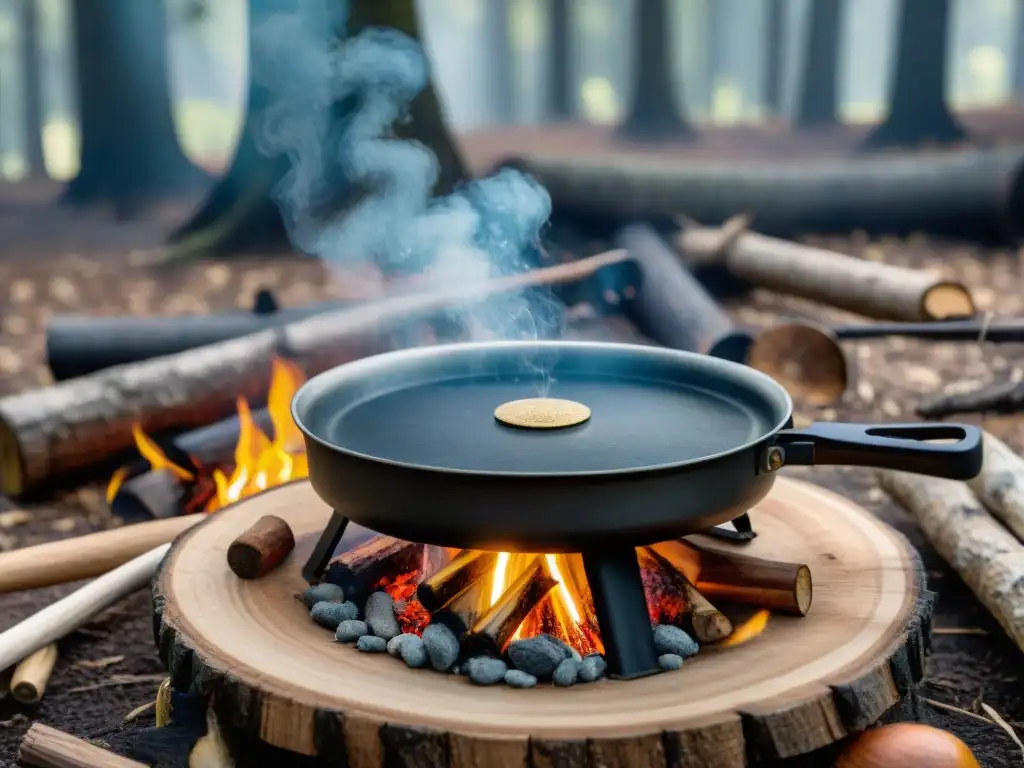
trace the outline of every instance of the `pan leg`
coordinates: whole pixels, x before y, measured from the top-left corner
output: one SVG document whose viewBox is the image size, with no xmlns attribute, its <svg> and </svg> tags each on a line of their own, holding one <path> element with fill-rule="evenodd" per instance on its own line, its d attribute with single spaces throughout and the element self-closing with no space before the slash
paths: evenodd
<svg viewBox="0 0 1024 768">
<path fill-rule="evenodd" d="M 310 584 L 319 582 L 336 548 L 343 536 L 349 521 L 346 517 L 336 511 L 332 511 L 332 515 L 326 527 L 320 536 L 313 550 L 302 571 L 303 578 Z"/>
<path fill-rule="evenodd" d="M 654 646 L 652 629 L 635 548 L 630 547 L 607 551 L 584 552 L 582 556 L 585 573 L 593 596 L 595 610 L 610 676 L 625 679 L 640 677 L 658 672 L 657 653 Z"/>
</svg>

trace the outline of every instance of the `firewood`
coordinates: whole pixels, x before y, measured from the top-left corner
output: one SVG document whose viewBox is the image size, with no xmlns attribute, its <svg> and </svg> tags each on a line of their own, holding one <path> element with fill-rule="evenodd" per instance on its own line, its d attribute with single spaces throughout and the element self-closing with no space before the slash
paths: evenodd
<svg viewBox="0 0 1024 768">
<path fill-rule="evenodd" d="M 51 478 L 80 470 L 133 447 L 132 424 L 137 422 L 148 435 L 167 429 L 198 427 L 234 414 L 238 396 L 253 402 L 265 402 L 271 378 L 271 362 L 275 356 L 293 359 L 309 376 L 353 359 L 391 348 L 393 334 L 401 328 L 420 327 L 444 312 L 486 299 L 490 295 L 537 286 L 576 282 L 590 278 L 600 270 L 626 263 L 629 254 L 616 250 L 585 259 L 469 285 L 456 284 L 434 292 L 405 295 L 305 319 L 235 339 L 134 364 L 122 365 L 52 386 L 0 398 L 0 492 L 21 495 Z"/>
<path fill-rule="evenodd" d="M 30 655 L 22 661 L 15 667 L 10 684 L 11 695 L 19 702 L 26 705 L 32 705 L 38 703 L 42 697 L 55 665 L 58 657 L 58 647 L 54 642 Z"/>
<path fill-rule="evenodd" d="M 918 406 L 914 411 L 920 416 L 927 419 L 940 419 L 950 415 L 965 413 L 989 413 L 1012 414 L 1024 411 L 1024 382 L 999 382 L 992 386 L 966 392 L 941 395 Z"/>
<path fill-rule="evenodd" d="M 735 276 L 753 285 L 777 292 L 806 298 L 873 318 L 908 321 L 931 321 L 974 315 L 975 309 L 970 293 L 961 283 L 939 278 L 926 272 L 848 256 L 837 252 L 749 232 L 738 236 L 722 250 L 720 243 L 724 233 L 714 228 L 686 228 L 675 241 L 683 253 L 706 259 L 711 252 L 718 250 L 727 269 Z"/>
<path fill-rule="evenodd" d="M 984 459 L 981 473 L 975 478 L 968 481 L 968 485 L 988 510 L 1006 526 L 1020 540 L 1024 543 L 1024 459 L 1003 442 L 986 431 L 983 440 Z"/>
<path fill-rule="evenodd" d="M 537 557 L 535 561 L 509 586 L 501 596 L 477 622 L 464 640 L 463 648 L 468 656 L 485 654 L 498 655 L 503 652 L 526 617 L 551 591 L 558 583 L 551 574 L 545 557 Z"/>
<path fill-rule="evenodd" d="M 424 545 L 379 534 L 371 535 L 330 560 L 322 580 L 342 587 L 347 599 L 361 606 L 372 590 L 378 588 L 388 580 L 399 575 L 420 571 L 423 565 L 425 549 Z"/>
<path fill-rule="evenodd" d="M 675 567 L 673 563 L 653 547 L 648 547 L 641 551 L 664 573 L 676 583 L 681 599 L 686 603 L 680 626 L 691 634 L 699 643 L 712 643 L 723 639 L 733 632 L 732 622 L 716 608 L 690 579 L 682 569 Z"/>
<path fill-rule="evenodd" d="M 937 551 L 957 572 L 963 580 L 1001 625 L 1012 640 L 1024 651 L 1024 546 L 995 519 L 985 509 L 965 483 L 888 470 L 881 470 L 879 474 L 882 486 L 889 494 L 914 516 Z"/>
<path fill-rule="evenodd" d="M 167 468 L 147 472 L 126 480 L 118 490 L 110 504 L 112 514 L 123 521 L 132 523 L 148 520 L 173 517 L 182 513 L 189 490 L 186 483 Z"/>
<path fill-rule="evenodd" d="M 28 730 L 22 740 L 18 753 L 19 764 L 36 768 L 146 768 L 145 764 L 123 757 L 69 734 L 39 723 L 34 723 Z"/>
<path fill-rule="evenodd" d="M 495 552 L 487 552 L 480 550 L 463 550 L 446 565 L 419 585 L 417 589 L 417 599 L 427 610 L 434 611 L 442 609 L 463 592 L 494 570 L 499 554 Z"/>
<path fill-rule="evenodd" d="M 252 579 L 261 577 L 277 566 L 294 549 L 295 541 L 293 534 L 286 521 L 277 516 L 266 515 L 237 537 L 228 548 L 227 559 L 230 568 L 239 578 Z"/>
</svg>

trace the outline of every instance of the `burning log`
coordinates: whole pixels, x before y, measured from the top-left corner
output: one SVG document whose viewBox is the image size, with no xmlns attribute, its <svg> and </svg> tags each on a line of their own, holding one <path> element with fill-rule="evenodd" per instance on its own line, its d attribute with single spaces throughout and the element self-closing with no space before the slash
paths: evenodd
<svg viewBox="0 0 1024 768">
<path fill-rule="evenodd" d="M 920 405 L 914 410 L 918 415 L 927 419 L 940 419 L 950 415 L 965 413 L 989 413 L 1012 414 L 1024 411 L 1024 382 L 1009 381 L 996 384 L 992 386 L 966 392 L 942 395 Z"/>
<path fill-rule="evenodd" d="M 438 623 L 447 626 L 460 641 L 478 624 L 482 611 L 482 607 L 486 605 L 485 597 L 481 592 L 480 588 L 485 579 L 481 579 L 477 582 L 472 584 L 445 605 L 445 607 L 432 614 L 431 623 Z"/>
<path fill-rule="evenodd" d="M 554 588 L 558 582 L 552 575 L 545 557 L 537 557 L 533 563 L 507 588 L 501 596 L 475 624 L 463 642 L 463 649 L 467 656 L 480 655 L 499 655 L 504 651 L 527 616 Z"/>
<path fill-rule="evenodd" d="M 301 320 L 236 339 L 130 365 L 119 366 L 49 387 L 0 399 L 0 492 L 21 496 L 50 478 L 80 470 L 129 449 L 133 444 L 132 426 L 137 423 L 149 435 L 163 430 L 206 425 L 233 414 L 238 396 L 250 402 L 266 401 L 272 361 L 276 356 L 294 360 L 309 376 L 349 360 L 390 348 L 394 333 L 498 293 L 589 279 L 604 268 L 613 269 L 628 261 L 628 254 L 617 250 L 578 261 L 468 285 L 457 285 L 430 293 L 399 296 L 366 305 Z"/>
<path fill-rule="evenodd" d="M 468 589 L 493 571 L 499 557 L 498 553 L 479 550 L 463 550 L 446 565 L 419 585 L 416 595 L 420 603 L 430 611 L 437 611 L 445 607 Z"/>
<path fill-rule="evenodd" d="M 341 586 L 347 599 L 361 606 L 372 591 L 383 588 L 396 577 L 407 574 L 420 572 L 423 566 L 424 545 L 378 534 L 374 534 L 331 560 L 323 577 L 323 581 Z"/>
<path fill-rule="evenodd" d="M 120 487 L 110 502 L 112 514 L 125 522 L 135 522 L 152 519 L 168 518 L 182 513 L 189 491 L 184 480 L 171 470 L 165 468 L 144 473 L 128 480 Z"/>
<path fill-rule="evenodd" d="M 986 432 L 983 439 L 984 460 L 981 473 L 975 478 L 968 481 L 968 485 L 988 510 L 1004 524 L 1020 541 L 1024 542 L 1024 460 L 1001 440 Z"/>
<path fill-rule="evenodd" d="M 1018 241 L 1022 232 L 1020 183 L 1021 150 L 1018 146 L 888 156 L 823 159 L 810 162 L 696 163 L 691 160 L 609 153 L 594 158 L 532 153 L 506 162 L 532 175 L 549 190 L 556 210 L 598 221 L 625 221 L 684 215 L 716 225 L 741 212 L 750 215 L 763 233 L 778 237 L 796 237 L 808 232 L 844 234 L 859 228 L 875 235 L 906 235 L 916 232 L 966 239 Z"/>
<path fill-rule="evenodd" d="M 713 605 L 688 578 L 683 570 L 676 567 L 665 557 L 650 546 L 641 550 L 646 559 L 670 581 L 682 606 L 681 610 L 673 617 L 677 626 L 686 631 L 700 643 L 710 643 L 719 641 L 730 635 L 733 630 L 732 622 Z"/>
<path fill-rule="evenodd" d="M 941 279 L 925 272 L 852 257 L 833 251 L 749 232 L 736 236 L 722 248 L 723 233 L 715 228 L 684 228 L 676 244 L 685 255 L 706 259 L 719 252 L 726 268 L 735 276 L 755 286 L 820 302 L 873 318 L 908 321 L 931 321 L 974 315 L 975 308 L 970 294 L 962 283 Z"/>
<path fill-rule="evenodd" d="M 272 515 L 265 515 L 233 541 L 227 551 L 227 561 L 231 569 L 239 578 L 252 579 L 261 577 L 275 568 L 294 549 L 295 541 L 291 528 L 283 519 Z"/>
</svg>

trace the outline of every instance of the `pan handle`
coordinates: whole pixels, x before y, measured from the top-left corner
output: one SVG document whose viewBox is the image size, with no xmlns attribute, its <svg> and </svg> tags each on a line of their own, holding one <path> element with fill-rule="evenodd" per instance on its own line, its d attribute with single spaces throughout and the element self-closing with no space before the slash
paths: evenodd
<svg viewBox="0 0 1024 768">
<path fill-rule="evenodd" d="M 774 444 L 768 448 L 762 463 L 765 469 L 772 471 L 785 464 L 800 465 L 848 465 L 892 469 L 958 480 L 972 479 L 980 473 L 982 464 L 982 431 L 975 426 L 950 423 L 865 424 L 827 422 L 817 422 L 806 428 L 778 431 Z M 783 448 L 782 456 L 772 454 Z M 957 442 L 928 442 L 939 440 Z"/>
</svg>

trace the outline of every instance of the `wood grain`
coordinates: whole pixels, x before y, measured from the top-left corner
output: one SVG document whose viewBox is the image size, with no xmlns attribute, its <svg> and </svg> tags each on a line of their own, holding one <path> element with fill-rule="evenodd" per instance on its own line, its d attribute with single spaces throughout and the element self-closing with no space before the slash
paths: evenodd
<svg viewBox="0 0 1024 768">
<path fill-rule="evenodd" d="M 25 734 L 18 753 L 19 764 L 36 768 L 147 768 L 144 764 L 120 756 L 66 733 L 39 723 L 34 723 Z"/>
</svg>

